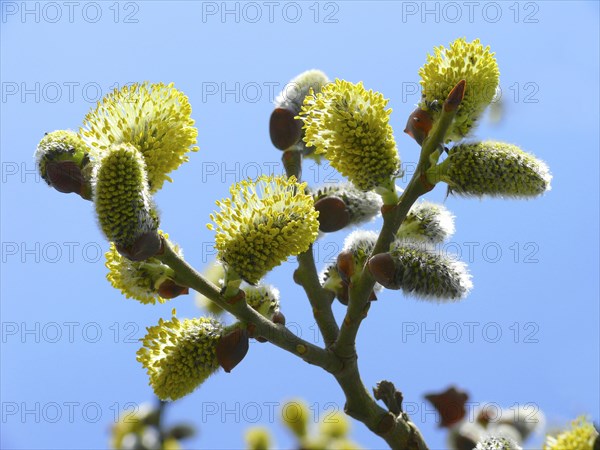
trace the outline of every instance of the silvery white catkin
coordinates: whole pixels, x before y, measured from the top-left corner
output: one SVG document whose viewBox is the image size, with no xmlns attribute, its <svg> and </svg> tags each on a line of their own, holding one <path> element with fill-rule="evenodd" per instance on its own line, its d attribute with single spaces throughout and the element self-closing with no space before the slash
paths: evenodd
<svg viewBox="0 0 600 450">
<path fill-rule="evenodd" d="M 321 187 L 317 189 L 313 195 L 316 201 L 326 197 L 333 196 L 340 198 L 345 204 L 349 214 L 350 220 L 349 224 L 356 225 L 371 221 L 379 215 L 383 203 L 380 195 L 372 191 L 363 192 L 355 188 L 353 184 L 349 183 L 339 183 Z"/>
<path fill-rule="evenodd" d="M 492 141 L 482 141 L 484 142 L 459 144 L 451 149 L 448 156 L 441 164 L 434 168 L 434 176 L 447 183 L 451 192 L 457 195 L 468 197 L 481 197 L 485 196 L 509 198 L 532 198 L 543 194 L 551 189 L 551 182 L 552 176 L 546 164 L 532 155 L 525 152 L 515 145 Z"/>
<path fill-rule="evenodd" d="M 522 447 L 513 440 L 509 438 L 505 437 L 496 437 L 492 436 L 478 442 L 474 450 L 522 450 Z"/>
<path fill-rule="evenodd" d="M 388 254 L 378 255 L 369 262 L 373 274 L 372 263 L 376 258 L 380 260 L 388 255 L 390 260 L 388 263 L 393 265 L 388 276 L 384 279 L 376 276 L 377 281 L 381 283 L 385 288 L 394 289 L 400 289 L 405 293 L 426 300 L 458 300 L 464 298 L 469 292 L 472 287 L 471 276 L 468 272 L 465 264 L 452 258 L 433 251 L 425 245 L 396 241 L 392 245 Z"/>
<path fill-rule="evenodd" d="M 404 239 L 429 243 L 436 244 L 443 242 L 453 235 L 455 231 L 454 221 L 454 217 L 450 211 L 442 205 L 425 201 L 414 204 L 404 221 L 402 223 L 396 235 L 400 239 Z"/>
<path fill-rule="evenodd" d="M 291 110 L 297 115 L 300 111 L 305 98 L 309 94 L 311 89 L 316 93 L 320 92 L 322 86 L 329 82 L 327 75 L 321 71 L 316 69 L 311 69 L 300 74 L 287 83 L 277 97 L 274 102 L 276 108 L 283 108 Z"/>
</svg>

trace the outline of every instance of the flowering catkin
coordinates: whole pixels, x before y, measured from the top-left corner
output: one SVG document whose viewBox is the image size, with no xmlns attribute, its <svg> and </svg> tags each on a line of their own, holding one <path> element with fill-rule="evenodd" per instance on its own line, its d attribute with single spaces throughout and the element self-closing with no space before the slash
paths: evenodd
<svg viewBox="0 0 600 450">
<path fill-rule="evenodd" d="M 80 133 L 97 158 L 101 158 L 114 144 L 128 143 L 136 147 L 142 154 L 146 164 L 150 192 L 154 193 L 160 189 L 166 180 L 171 181 L 168 174 L 188 160 L 187 152 L 196 150 L 197 130 L 191 117 L 192 110 L 187 97 L 171 84 L 166 85 L 162 83 L 152 84 L 146 82 L 116 89 L 101 100 L 94 109 L 86 115 L 83 126 Z"/>
<path fill-rule="evenodd" d="M 91 197 L 90 179 L 91 173 L 90 154 L 89 149 L 80 136 L 70 130 L 57 130 L 45 135 L 38 144 L 35 154 L 37 168 L 43 180 L 60 192 L 66 193 L 75 192 L 87 199 Z"/>
<path fill-rule="evenodd" d="M 396 240 L 392 245 L 389 252 L 376 255 L 369 260 L 369 268 L 378 283 L 389 289 L 401 289 L 405 294 L 412 295 L 427 300 L 457 300 L 466 296 L 472 287 L 471 277 L 463 263 L 451 258 L 428 249 L 421 245 Z"/>
<path fill-rule="evenodd" d="M 120 290 L 127 298 L 131 298 L 145 304 L 165 303 L 165 301 L 178 295 L 187 292 L 187 289 L 175 284 L 175 272 L 168 266 L 155 258 L 149 258 L 143 261 L 132 261 L 119 253 L 114 243 L 110 243 L 110 250 L 105 254 L 106 261 L 105 266 L 109 270 L 106 277 L 113 287 Z M 171 244 L 174 250 L 179 256 L 183 256 L 179 246 Z M 168 235 L 163 233 L 159 230 L 160 235 L 168 240 Z M 167 294 L 164 290 L 167 285 L 170 289 Z"/>
<path fill-rule="evenodd" d="M 419 105 L 421 109 L 431 113 L 435 122 L 440 113 L 442 105 L 453 88 L 462 80 L 466 80 L 466 90 L 453 123 L 446 136 L 446 141 L 457 141 L 464 137 L 470 132 L 478 118 L 494 97 L 499 83 L 499 70 L 494 54 L 477 39 L 469 43 L 462 37 L 450 44 L 449 49 L 441 46 L 434 49 L 434 54 L 427 57 L 427 63 L 418 71 L 421 77 L 422 99 Z"/>
<path fill-rule="evenodd" d="M 142 340 L 143 346 L 137 351 L 137 360 L 144 366 L 149 376 L 149 381 L 156 395 L 162 400 L 175 400 L 192 392 L 213 373 L 219 368 L 216 352 L 217 345 L 224 333 L 223 325 L 216 320 L 203 317 L 196 319 L 186 319 L 182 321 L 174 317 L 169 321 L 159 320 L 158 325 L 147 328 L 147 334 Z"/>
<path fill-rule="evenodd" d="M 414 204 L 405 219 L 402 223 L 396 235 L 397 238 L 434 244 L 440 243 L 449 238 L 455 232 L 454 221 L 454 217 L 443 205 L 424 201 Z"/>
<path fill-rule="evenodd" d="M 450 150 L 449 155 L 440 165 L 434 168 L 440 180 L 447 183 L 452 193 L 463 196 L 472 197 L 492 196 L 497 197 L 526 198 L 538 196 L 549 190 L 552 177 L 546 164 L 532 155 L 525 152 L 515 145 L 492 141 L 485 141 L 480 143 L 462 144 L 454 147 Z"/>
<path fill-rule="evenodd" d="M 296 255 L 308 249 L 309 245 L 316 239 L 319 225 L 312 196 L 305 193 L 306 183 L 297 183 L 296 178 L 262 176 L 256 181 L 242 181 L 233 185 L 230 189 L 231 197 L 215 203 L 220 207 L 220 211 L 210 215 L 215 225 L 209 223 L 208 228 L 216 231 L 216 246 L 219 258 L 231 269 L 249 283 L 255 284 L 269 271 L 283 262 L 290 256 Z"/>
<path fill-rule="evenodd" d="M 96 212 L 100 226 L 107 239 L 115 243 L 119 249 L 131 249 L 144 235 L 157 232 L 159 220 L 148 190 L 148 186 L 144 160 L 140 152 L 129 143 L 112 146 L 96 165 L 93 177 L 94 201 Z"/>
<path fill-rule="evenodd" d="M 355 84 L 338 79 L 324 87 L 319 94 L 306 96 L 300 116 L 304 120 L 305 140 L 308 146 L 315 146 L 315 154 L 323 154 L 335 169 L 345 176 L 360 190 L 367 191 L 379 186 L 388 186 L 391 179 L 400 171 L 400 162 L 392 128 L 389 123 L 390 109 L 385 109 L 388 102 L 381 93 L 366 90 L 361 83 Z"/>
<path fill-rule="evenodd" d="M 351 183 L 340 183 L 321 187 L 317 189 L 314 195 L 315 202 L 328 197 L 335 197 L 339 198 L 344 202 L 348 215 L 349 220 L 348 225 L 356 225 L 370 221 L 379 215 L 383 204 L 381 196 L 372 191 L 362 191 L 358 189 Z"/>
</svg>

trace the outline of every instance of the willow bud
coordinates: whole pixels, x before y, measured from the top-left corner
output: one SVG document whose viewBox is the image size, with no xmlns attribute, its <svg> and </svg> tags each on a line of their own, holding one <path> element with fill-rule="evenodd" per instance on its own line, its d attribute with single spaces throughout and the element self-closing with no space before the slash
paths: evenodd
<svg viewBox="0 0 600 450">
<path fill-rule="evenodd" d="M 279 291 L 274 287 L 270 285 L 259 285 L 257 286 L 248 286 L 243 288 L 245 295 L 245 299 L 247 304 L 269 320 L 273 319 L 274 315 L 279 312 L 280 303 L 279 302 Z"/>
<path fill-rule="evenodd" d="M 463 38 L 455 40 L 448 48 L 441 46 L 434 49 L 434 54 L 427 57 L 427 63 L 418 71 L 421 77 L 422 95 L 422 100 L 419 105 L 420 109 L 429 113 L 435 123 L 441 112 L 441 108 L 448 95 L 461 80 L 466 80 L 466 90 L 453 123 L 446 136 L 447 141 L 458 141 L 469 133 L 484 110 L 491 102 L 495 95 L 499 82 L 499 70 L 494 54 L 477 39 L 469 43 Z"/>
<path fill-rule="evenodd" d="M 349 434 L 350 428 L 350 424 L 346 416 L 341 411 L 337 411 L 329 415 L 320 424 L 320 428 L 321 434 L 329 437 L 338 439 L 345 438 Z"/>
<path fill-rule="evenodd" d="M 315 209 L 319 211 L 319 215 L 320 231 L 327 232 L 337 231 L 347 226 L 360 224 L 372 220 L 380 214 L 382 203 L 381 196 L 372 191 L 363 191 L 359 190 L 350 183 L 342 183 L 320 188 L 314 193 L 315 205 Z"/>
<path fill-rule="evenodd" d="M 542 450 L 596 450 L 599 434 L 594 425 L 584 418 L 583 416 L 572 422 L 571 429 L 563 432 L 555 436 L 548 436 Z"/>
<path fill-rule="evenodd" d="M 49 185 L 62 193 L 77 193 L 85 199 L 91 199 L 91 188 L 90 181 L 92 165 L 90 159 L 89 149 L 79 135 L 69 130 L 58 130 L 46 134 L 37 147 L 35 154 L 37 168 L 42 178 Z"/>
<path fill-rule="evenodd" d="M 178 320 L 174 315 L 170 321 L 159 320 L 159 325 L 147 328 L 147 334 L 142 340 L 143 346 L 137 351 L 137 359 L 146 369 L 150 379 L 150 383 L 156 395 L 162 400 L 175 400 L 192 392 L 220 367 L 217 358 L 217 346 L 224 334 L 224 328 L 222 324 L 213 319 L 206 318 Z"/>
<path fill-rule="evenodd" d="M 252 427 L 246 431 L 245 435 L 245 439 L 247 446 L 247 450 L 269 450 L 271 447 L 271 436 L 268 429 L 264 427 Z"/>
<path fill-rule="evenodd" d="M 477 443 L 475 450 L 523 450 L 521 446 L 517 444 L 514 440 L 504 437 L 489 437 L 484 440 Z"/>
<path fill-rule="evenodd" d="M 161 242 L 157 231 L 159 220 L 149 192 L 144 160 L 140 152 L 133 146 L 129 144 L 121 144 L 111 148 L 96 165 L 93 178 L 94 192 L 94 200 L 97 216 L 102 230 L 109 241 L 113 241 L 121 254 L 135 261 L 140 261 L 157 254 L 161 248 Z"/>
<path fill-rule="evenodd" d="M 282 421 L 298 438 L 302 439 L 306 437 L 308 432 L 308 427 L 311 414 L 308 407 L 305 402 L 299 399 L 295 399 L 295 400 L 287 402 L 283 405 L 281 413 Z"/>
<path fill-rule="evenodd" d="M 326 266 L 320 274 L 320 280 L 323 288 L 333 292 L 335 296 L 342 304 L 347 305 L 349 300 L 348 282 L 343 280 L 342 279 L 338 271 L 337 264 L 331 264 Z"/>
<path fill-rule="evenodd" d="M 317 93 L 321 91 L 322 86 L 329 82 L 327 76 L 322 72 L 318 70 L 309 70 L 300 74 L 289 82 L 275 100 L 275 109 L 272 114 L 270 120 L 269 128 L 271 140 L 274 146 L 281 150 L 285 150 L 293 146 L 295 146 L 306 155 L 312 153 L 314 149 L 306 147 L 302 141 L 304 134 L 302 127 L 302 121 L 296 118 L 300 110 L 306 96 L 310 93 Z"/>
<path fill-rule="evenodd" d="M 300 115 L 304 122 L 306 145 L 316 147 L 315 153 L 324 155 L 335 169 L 345 176 L 360 190 L 367 191 L 380 187 L 390 189 L 393 185 L 393 179 L 400 173 L 400 162 L 392 128 L 389 123 L 390 109 L 386 109 L 388 101 L 380 93 L 365 89 L 362 83 L 354 84 L 340 79 L 323 87 L 321 93 L 307 96 Z"/>
<path fill-rule="evenodd" d="M 182 295 L 188 294 L 189 288 L 175 282 L 175 272 L 168 266 L 155 258 L 149 258 L 143 261 L 133 261 L 121 255 L 118 251 L 114 243 L 110 243 L 110 250 L 105 254 L 106 260 L 105 266 L 109 271 L 106 277 L 113 287 L 120 290 L 127 298 L 132 298 L 144 304 L 164 303 L 169 299 Z M 179 256 L 183 255 L 179 246 L 172 244 L 173 249 Z M 165 239 L 168 239 L 168 235 L 159 230 L 159 234 Z"/>
<path fill-rule="evenodd" d="M 191 115 L 192 109 L 188 99 L 182 92 L 176 89 L 172 83 L 167 85 L 160 83 L 152 84 L 145 82 L 117 88 L 102 99 L 93 110 L 86 115 L 83 128 L 79 131 L 84 140 L 98 158 L 102 158 L 114 145 L 128 143 L 134 146 L 141 152 L 146 165 L 148 188 L 152 194 L 157 192 L 166 181 L 172 181 L 168 174 L 187 161 L 189 152 L 198 150 L 196 143 L 198 133 Z"/>
<path fill-rule="evenodd" d="M 348 235 L 344 242 L 343 250 L 338 257 L 338 261 L 337 265 L 339 274 L 343 280 L 350 282 L 352 277 L 361 271 L 374 248 L 378 238 L 377 233 L 372 231 L 358 230 Z"/>
<path fill-rule="evenodd" d="M 549 190 L 552 177 L 546 164 L 532 155 L 525 152 L 515 145 L 491 141 L 485 141 L 480 143 L 462 144 L 454 147 L 450 150 L 449 155 L 441 164 L 431 169 L 434 176 L 447 183 L 451 192 L 468 197 L 480 197 L 484 196 L 522 198 L 528 198 L 538 196 Z"/>
<path fill-rule="evenodd" d="M 391 246 L 389 253 L 381 253 L 371 258 L 368 263 L 369 269 L 378 283 L 389 289 L 402 289 L 405 294 L 413 295 L 426 300 L 456 300 L 466 297 L 472 286 L 471 277 L 463 263 L 413 244 L 398 241 Z"/>
<path fill-rule="evenodd" d="M 208 228 L 216 231 L 216 246 L 220 260 L 224 262 L 248 283 L 255 284 L 272 269 L 285 261 L 288 257 L 304 252 L 317 237 L 319 226 L 312 196 L 305 193 L 306 184 L 297 182 L 295 177 L 273 177 L 261 176 L 257 181 L 243 181 L 235 184 L 230 188 L 231 198 L 216 202 L 221 211 L 211 215 L 214 225 L 209 223 Z"/>
<path fill-rule="evenodd" d="M 396 235 L 398 239 L 403 239 L 434 244 L 440 243 L 452 236 L 455 230 L 454 221 L 454 217 L 443 205 L 424 201 L 414 205 L 402 223 Z"/>
</svg>

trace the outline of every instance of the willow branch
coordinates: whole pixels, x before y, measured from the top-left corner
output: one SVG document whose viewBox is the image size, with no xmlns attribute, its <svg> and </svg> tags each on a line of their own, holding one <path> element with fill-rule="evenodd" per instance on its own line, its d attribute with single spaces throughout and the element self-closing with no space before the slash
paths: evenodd
<svg viewBox="0 0 600 450">
<path fill-rule="evenodd" d="M 380 406 L 373 398 L 362 383 L 358 368 L 355 359 L 345 370 L 335 376 L 346 397 L 345 413 L 363 423 L 374 433 L 384 439 L 391 449 L 398 450 L 427 450 L 428 448 L 419 430 L 408 418 L 406 414 L 393 414 Z"/>
<path fill-rule="evenodd" d="M 331 346 L 336 341 L 339 332 L 339 328 L 332 311 L 332 302 L 334 297 L 333 293 L 323 288 L 320 282 L 314 259 L 312 244 L 308 250 L 297 256 L 298 268 L 294 274 L 294 281 L 302 286 L 308 298 L 312 308 L 313 316 L 322 335 L 327 348 Z M 293 150 L 289 150 L 284 152 L 282 159 L 288 177 L 293 175 L 300 180 L 301 174 L 302 155 L 299 151 Z"/>
<path fill-rule="evenodd" d="M 431 166 L 431 156 L 443 146 L 446 134 L 455 116 L 464 94 L 465 84 L 464 80 L 456 85 L 446 100 L 439 118 L 428 136 L 423 143 L 418 165 L 406 189 L 401 196 L 398 204 L 390 208 L 384 207 L 382 211 L 383 219 L 383 226 L 370 257 L 388 251 L 400 226 L 411 208 L 418 198 L 435 187 L 426 180 L 425 173 Z M 369 304 L 369 298 L 375 284 L 374 279 L 367 268 L 363 267 L 357 281 L 353 283 L 350 288 L 348 309 L 340 330 L 338 338 L 332 349 L 340 358 L 352 360 L 356 358 L 355 341 L 360 325 L 366 314 Z"/>
<path fill-rule="evenodd" d="M 329 352 L 302 339 L 295 335 L 282 325 L 271 322 L 250 307 L 242 300 L 234 301 L 223 296 L 215 285 L 209 282 L 176 253 L 167 241 L 163 239 L 163 253 L 155 257 L 174 270 L 175 274 L 175 281 L 179 284 L 190 287 L 202 294 L 233 315 L 242 322 L 254 325 L 256 334 L 263 337 L 275 345 L 301 358 L 309 363 L 320 367 L 329 372 L 335 372 L 340 370 L 341 364 L 337 358 Z"/>
<path fill-rule="evenodd" d="M 332 304 L 335 293 L 322 288 L 316 268 L 314 259 L 312 245 L 308 250 L 297 257 L 299 265 L 294 274 L 294 280 L 303 287 L 312 307 L 313 315 L 322 334 L 326 347 L 329 348 L 337 339 L 339 332 L 339 328 L 332 311 Z"/>
</svg>

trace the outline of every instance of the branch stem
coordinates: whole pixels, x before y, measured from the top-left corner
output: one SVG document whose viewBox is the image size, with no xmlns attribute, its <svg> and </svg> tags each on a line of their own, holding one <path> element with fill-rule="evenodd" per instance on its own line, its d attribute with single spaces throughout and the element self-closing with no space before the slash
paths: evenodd
<svg viewBox="0 0 600 450">
<path fill-rule="evenodd" d="M 336 340 L 339 333 L 339 328 L 337 323 L 333 314 L 332 305 L 334 298 L 334 293 L 323 288 L 320 282 L 314 259 L 312 245 L 308 250 L 297 257 L 298 261 L 298 268 L 294 274 L 294 280 L 303 287 L 312 307 L 313 315 L 325 342 L 326 348 L 329 348 Z"/>
<path fill-rule="evenodd" d="M 303 287 L 311 305 L 314 317 L 325 343 L 327 349 L 336 341 L 339 332 L 339 328 L 332 311 L 332 304 L 334 297 L 333 293 L 323 288 L 320 282 L 314 259 L 313 249 L 312 244 L 308 250 L 298 255 L 298 268 L 294 274 L 294 281 Z M 294 176 L 300 181 L 301 177 L 302 155 L 300 151 L 293 149 L 284 152 L 282 160 L 288 177 Z"/>
<path fill-rule="evenodd" d="M 331 308 L 333 298 L 320 284 L 316 269 L 312 247 L 298 256 L 299 265 L 294 277 L 296 282 L 303 286 L 313 309 L 313 313 L 326 344 L 325 350 L 299 338 L 282 325 L 271 322 L 252 309 L 239 296 L 228 299 L 211 283 L 204 278 L 176 253 L 168 242 L 163 239 L 163 253 L 155 256 L 175 271 L 177 283 L 195 289 L 243 322 L 254 326 L 256 334 L 263 337 L 275 345 L 333 374 L 346 396 L 345 412 L 368 427 L 373 432 L 383 438 L 392 449 L 405 450 L 427 450 L 427 446 L 418 430 L 405 413 L 390 412 L 379 405 L 364 386 L 359 373 L 355 342 L 361 322 L 365 318 L 375 281 L 365 266 L 350 287 L 349 305 L 342 325 L 339 330 Z M 383 226 L 371 256 L 388 251 L 402 222 L 417 199 L 434 187 L 427 178 L 427 170 L 436 163 L 439 155 L 434 153 L 443 145 L 446 134 L 454 118 L 464 94 L 465 82 L 461 81 L 453 90 L 444 104 L 441 114 L 428 136 L 423 143 L 417 169 L 399 200 L 395 201 L 395 190 L 389 195 L 382 210 Z M 301 152 L 290 149 L 284 152 L 282 159 L 288 176 L 295 176 L 300 180 L 302 157 Z"/>
<path fill-rule="evenodd" d="M 255 326 L 256 334 L 263 337 L 275 345 L 301 358 L 310 364 L 318 366 L 329 372 L 339 371 L 342 363 L 329 352 L 298 337 L 282 325 L 273 323 L 248 306 L 246 302 L 241 300 L 232 302 L 222 295 L 217 287 L 208 281 L 175 252 L 167 240 L 163 240 L 163 253 L 155 257 L 176 271 L 176 283 L 192 288 L 205 296 L 246 324 L 251 324 Z"/>
<path fill-rule="evenodd" d="M 394 206 L 385 205 L 382 209 L 383 225 L 375 246 L 370 257 L 388 251 L 400 226 L 411 208 L 418 198 L 435 187 L 427 181 L 426 172 L 432 166 L 431 156 L 443 145 L 446 134 L 451 125 L 464 94 L 465 82 L 461 81 L 450 93 L 444 105 L 441 113 L 430 133 L 423 143 L 417 167 L 406 189 L 402 194 L 398 203 Z M 361 322 L 366 316 L 369 304 L 369 298 L 375 283 L 374 279 L 367 268 L 363 267 L 357 281 L 351 284 L 348 308 L 337 340 L 332 348 L 335 354 L 343 359 L 354 360 L 356 356 L 355 342 Z"/>
</svg>

